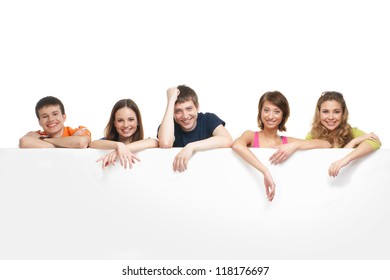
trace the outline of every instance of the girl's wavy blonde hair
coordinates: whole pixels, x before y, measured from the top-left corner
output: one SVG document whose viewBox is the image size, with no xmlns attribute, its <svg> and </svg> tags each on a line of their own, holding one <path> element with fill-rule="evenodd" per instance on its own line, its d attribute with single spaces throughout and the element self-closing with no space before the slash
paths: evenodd
<svg viewBox="0 0 390 280">
<path fill-rule="evenodd" d="M 353 139 L 352 133 L 352 129 L 348 121 L 349 114 L 344 97 L 341 93 L 334 91 L 327 91 L 322 93 L 321 97 L 318 100 L 313 121 L 312 125 L 311 134 L 313 139 L 320 139 L 328 141 L 333 147 L 338 148 L 342 148 Z M 331 131 L 329 130 L 321 124 L 320 112 L 322 104 L 326 101 L 334 101 L 340 103 L 342 110 L 342 119 L 340 124 L 335 130 Z"/>
</svg>

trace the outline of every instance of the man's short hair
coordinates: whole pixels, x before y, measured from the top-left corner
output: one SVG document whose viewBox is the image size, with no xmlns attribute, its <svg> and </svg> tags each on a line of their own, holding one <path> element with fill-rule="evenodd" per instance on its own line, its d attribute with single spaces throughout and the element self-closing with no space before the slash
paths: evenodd
<svg viewBox="0 0 390 280">
<path fill-rule="evenodd" d="M 44 107 L 49 106 L 54 106 L 59 105 L 61 112 L 62 115 L 66 114 L 65 113 L 64 105 L 63 104 L 58 98 L 51 96 L 46 96 L 38 101 L 35 108 L 36 115 L 38 119 L 40 119 L 38 111 Z"/>
<path fill-rule="evenodd" d="M 183 103 L 192 100 L 194 104 L 196 107 L 197 108 L 199 107 L 198 98 L 198 97 L 195 91 L 191 88 L 187 86 L 183 85 L 180 85 L 176 88 L 178 88 L 180 92 L 175 103 Z"/>
</svg>

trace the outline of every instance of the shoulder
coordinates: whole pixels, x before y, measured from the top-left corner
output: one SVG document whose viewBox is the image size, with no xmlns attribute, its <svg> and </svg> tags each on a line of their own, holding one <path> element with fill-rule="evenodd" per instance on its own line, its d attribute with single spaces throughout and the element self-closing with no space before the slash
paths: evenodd
<svg viewBox="0 0 390 280">
<path fill-rule="evenodd" d="M 37 133 L 41 135 L 46 135 L 48 134 L 44 131 L 38 130 L 39 131 L 34 131 Z M 28 134 L 28 133 L 27 132 L 27 134 Z"/>
<path fill-rule="evenodd" d="M 313 136 L 312 136 L 311 132 L 310 132 L 306 135 L 305 140 L 313 140 Z"/>
<path fill-rule="evenodd" d="M 91 132 L 84 126 L 79 126 L 76 128 L 72 128 L 67 126 L 67 127 L 63 128 L 68 132 L 68 135 L 73 136 L 91 136 Z"/>
<path fill-rule="evenodd" d="M 202 121 L 209 123 L 213 123 L 226 125 L 224 124 L 226 123 L 215 114 L 213 113 L 207 112 L 205 113 L 198 113 L 198 118 L 201 122 Z"/>
<path fill-rule="evenodd" d="M 257 133 L 258 134 L 260 133 L 257 131 L 248 130 L 244 131 L 242 135 L 254 137 Z"/>
<path fill-rule="evenodd" d="M 209 119 L 213 119 L 215 118 L 220 119 L 217 115 L 213 113 L 207 112 L 204 113 L 200 112 L 199 114 L 198 112 L 198 117 Z"/>
<path fill-rule="evenodd" d="M 354 139 L 355 138 L 366 134 L 365 132 L 361 130 L 356 127 L 352 127 L 354 128 L 351 128 L 351 132 Z"/>
<path fill-rule="evenodd" d="M 256 132 L 250 130 L 246 130 L 234 141 L 235 143 L 243 145 L 247 147 L 252 147 L 253 145 L 254 140 L 254 136 Z"/>
<path fill-rule="evenodd" d="M 302 139 L 297 138 L 293 137 L 281 136 L 285 138 L 283 139 L 286 139 L 288 143 L 297 141 L 301 141 Z"/>
<path fill-rule="evenodd" d="M 258 131 L 246 130 L 246 132 L 245 130 L 239 138 L 244 139 L 251 140 L 256 136 L 254 135 L 258 134 Z"/>
</svg>

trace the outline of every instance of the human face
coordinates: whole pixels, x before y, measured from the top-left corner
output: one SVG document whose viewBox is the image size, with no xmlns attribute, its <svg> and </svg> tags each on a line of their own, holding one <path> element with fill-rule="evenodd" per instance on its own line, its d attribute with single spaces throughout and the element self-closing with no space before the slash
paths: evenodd
<svg viewBox="0 0 390 280">
<path fill-rule="evenodd" d="M 178 103 L 175 104 L 174 111 L 174 117 L 175 121 L 179 124 L 182 130 L 187 132 L 192 130 L 195 129 L 197 123 L 198 111 L 197 113 L 198 108 L 197 108 L 192 100 L 178 104 Z"/>
<path fill-rule="evenodd" d="M 132 137 L 137 130 L 138 126 L 138 121 L 136 115 L 136 113 L 131 109 L 127 107 L 126 107 L 119 109 L 115 114 L 115 116 L 114 125 L 119 135 L 119 141 L 124 142 L 131 142 Z"/>
<path fill-rule="evenodd" d="M 323 102 L 320 107 L 320 121 L 322 125 L 326 128 L 331 131 L 337 128 L 341 124 L 342 116 L 343 113 L 341 104 L 337 101 L 333 100 L 330 100 Z"/>
<path fill-rule="evenodd" d="M 64 127 L 64 123 L 66 120 L 66 115 L 61 113 L 61 110 L 59 105 L 50 105 L 42 108 L 38 110 L 39 120 L 39 124 L 49 137 L 62 137 Z"/>
<path fill-rule="evenodd" d="M 283 111 L 272 103 L 268 101 L 265 101 L 262 108 L 261 116 L 261 120 L 264 125 L 264 128 L 271 129 L 278 129 L 279 124 L 280 124 L 283 119 Z"/>
</svg>

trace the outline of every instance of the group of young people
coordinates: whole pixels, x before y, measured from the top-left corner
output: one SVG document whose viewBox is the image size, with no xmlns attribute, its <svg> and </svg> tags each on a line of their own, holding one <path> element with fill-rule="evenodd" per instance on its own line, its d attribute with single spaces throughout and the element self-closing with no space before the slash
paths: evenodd
<svg viewBox="0 0 390 280">
<path fill-rule="evenodd" d="M 19 148 L 88 148 L 103 149 L 112 151 L 98 159 L 103 168 L 114 164 L 118 159 L 123 168 L 131 168 L 134 163 L 140 160 L 135 153 L 150 148 L 162 148 L 183 147 L 174 159 L 172 170 L 182 172 L 187 169 L 189 159 L 195 152 L 219 148 L 231 148 L 241 157 L 263 175 L 267 198 L 271 202 L 275 195 L 275 183 L 269 170 L 252 152 L 251 148 L 275 148 L 276 150 L 270 158 L 271 164 L 279 164 L 285 162 L 295 151 L 319 148 L 354 148 L 346 156 L 332 163 L 328 170 L 329 176 L 337 176 L 342 168 L 354 160 L 364 156 L 380 148 L 381 143 L 377 135 L 373 133 L 368 134 L 356 128 L 352 128 L 348 122 L 348 109 L 343 95 L 339 92 L 331 91 L 322 93 L 317 103 L 311 130 L 305 139 L 300 139 L 278 135 L 279 131 L 286 131 L 286 124 L 290 114 L 289 102 L 284 95 L 278 91 L 272 91 L 264 93 L 259 100 L 257 118 L 259 131 L 247 130 L 234 141 L 225 126 L 225 122 L 213 113 L 203 113 L 199 112 L 198 96 L 192 88 L 184 85 L 167 89 L 167 104 L 165 112 L 157 133 L 157 139 L 151 138 L 145 138 L 140 110 L 134 101 L 130 99 L 119 100 L 113 107 L 104 132 L 104 138 L 92 141 L 90 132 L 86 127 L 80 126 L 74 129 L 64 125 L 66 118 L 64 106 L 58 98 L 50 96 L 45 97 L 38 101 L 35 110 L 39 123 L 43 130 L 29 132 L 19 140 Z"/>
</svg>

